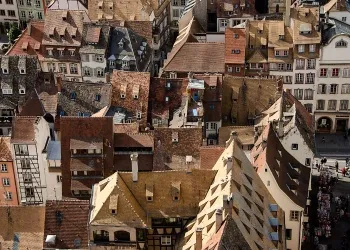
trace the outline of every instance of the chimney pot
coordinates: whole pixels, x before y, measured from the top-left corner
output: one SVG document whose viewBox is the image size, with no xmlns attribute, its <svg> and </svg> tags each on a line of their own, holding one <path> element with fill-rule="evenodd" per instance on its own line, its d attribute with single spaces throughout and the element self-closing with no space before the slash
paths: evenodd
<svg viewBox="0 0 350 250">
<path fill-rule="evenodd" d="M 138 155 L 137 153 L 133 153 L 130 155 L 132 166 L 132 178 L 134 182 L 137 182 L 138 180 Z"/>
</svg>

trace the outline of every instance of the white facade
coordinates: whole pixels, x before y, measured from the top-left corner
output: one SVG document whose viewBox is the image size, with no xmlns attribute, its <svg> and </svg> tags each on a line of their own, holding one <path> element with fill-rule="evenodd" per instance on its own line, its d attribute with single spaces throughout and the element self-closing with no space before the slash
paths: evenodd
<svg viewBox="0 0 350 250">
<path fill-rule="evenodd" d="M 46 158 L 46 154 L 44 150 L 50 137 L 50 131 L 48 123 L 42 118 L 39 118 L 35 123 L 35 141 L 32 143 L 12 143 L 11 147 L 13 155 L 15 170 L 15 174 L 18 192 L 18 199 L 23 204 L 45 204 L 47 200 L 62 200 L 62 192 L 61 171 L 56 171 L 50 172 L 47 159 Z"/>
<path fill-rule="evenodd" d="M 96 54 L 89 54 L 80 52 L 81 56 L 81 61 L 83 80 L 95 83 L 102 82 L 102 83 L 106 83 L 105 72 L 104 72 L 106 65 L 106 60 L 104 55 Z"/>
<path fill-rule="evenodd" d="M 170 18 L 171 22 L 173 21 L 177 21 L 179 20 L 181 16 L 185 6 L 187 2 L 187 0 L 171 0 L 170 5 Z"/>
<path fill-rule="evenodd" d="M 9 29 L 11 23 L 15 22 L 18 23 L 19 17 L 17 4 L 17 0 L 4 0 L 0 2 L 0 34 L 4 34 L 3 35 L 7 33 L 6 29 Z"/>
<path fill-rule="evenodd" d="M 43 20 L 44 18 L 44 1 L 42 0 L 17 0 L 19 17 L 21 24 L 23 24 L 27 22 L 31 19 L 38 20 Z"/>
<path fill-rule="evenodd" d="M 346 11 L 331 11 L 330 10 L 329 15 L 330 18 L 334 18 L 338 20 L 346 23 L 350 25 L 350 12 Z"/>
<path fill-rule="evenodd" d="M 234 27 L 243 23 L 247 21 L 248 20 L 254 20 L 254 17 L 249 15 L 246 15 L 239 18 L 218 18 L 217 21 L 217 32 L 225 32 L 225 29 L 228 27 Z"/>
<path fill-rule="evenodd" d="M 333 37 L 327 44 L 322 47 L 318 67 L 318 72 L 316 80 L 317 88 L 315 100 L 316 104 L 315 117 L 315 127 L 318 132 L 344 132 L 345 130 L 350 128 L 350 124 L 349 120 L 350 114 L 349 104 L 350 100 L 350 60 L 349 56 L 350 48 L 350 40 L 349 35 L 341 34 Z"/>
<path fill-rule="evenodd" d="M 71 62 L 54 60 L 50 60 L 50 58 L 45 58 L 40 61 L 42 70 L 44 72 L 59 72 L 63 74 L 63 79 L 69 81 L 82 81 L 82 76 L 81 63 L 77 61 Z"/>
</svg>

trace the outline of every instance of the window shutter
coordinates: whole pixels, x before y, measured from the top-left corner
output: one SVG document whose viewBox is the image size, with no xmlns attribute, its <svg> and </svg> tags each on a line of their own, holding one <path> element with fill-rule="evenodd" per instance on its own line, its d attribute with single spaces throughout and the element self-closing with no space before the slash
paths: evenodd
<svg viewBox="0 0 350 250">
<path fill-rule="evenodd" d="M 327 88 L 327 92 L 325 92 L 329 94 L 331 90 L 331 85 L 327 85 L 326 90 Z"/>
</svg>

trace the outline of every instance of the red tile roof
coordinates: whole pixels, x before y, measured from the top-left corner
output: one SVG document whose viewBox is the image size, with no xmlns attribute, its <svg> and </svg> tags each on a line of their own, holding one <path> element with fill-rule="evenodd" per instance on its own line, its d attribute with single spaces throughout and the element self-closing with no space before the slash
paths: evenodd
<svg viewBox="0 0 350 250">
<path fill-rule="evenodd" d="M 225 63 L 236 64 L 244 64 L 245 62 L 246 35 L 245 30 L 246 29 L 241 28 L 226 28 L 225 33 Z M 239 49 L 239 53 L 235 53 L 238 51 Z M 233 54 L 232 51 L 236 51 Z"/>
<path fill-rule="evenodd" d="M 46 201 L 45 223 L 44 246 L 45 247 L 64 249 L 88 249 L 88 227 L 89 201 L 75 200 L 64 200 L 60 201 Z M 55 244 L 51 244 L 45 243 L 47 235 L 56 235 L 56 239 Z M 61 222 L 58 221 L 57 217 L 58 211 L 61 215 Z M 79 244 L 80 242 L 80 247 L 75 247 Z"/>
<path fill-rule="evenodd" d="M 1 137 L 0 140 L 0 161 L 12 161 L 12 157 L 10 149 L 10 137 Z"/>
<path fill-rule="evenodd" d="M 225 148 L 226 147 L 216 146 L 205 146 L 200 148 L 200 168 L 203 169 L 212 169 L 223 152 L 224 152 Z"/>
<path fill-rule="evenodd" d="M 88 27 L 87 33 L 86 36 L 86 41 L 90 43 L 98 43 L 99 41 L 101 31 L 101 27 Z"/>
<path fill-rule="evenodd" d="M 7 55 L 13 56 L 16 55 L 37 55 L 39 59 L 42 58 L 42 49 L 40 45 L 43 37 L 44 23 L 43 21 L 31 21 L 30 25 L 29 25 L 18 39 L 15 44 L 11 47 L 7 53 Z M 22 49 L 23 44 L 27 44 L 26 43 L 28 44 L 26 51 Z M 39 45 L 39 51 L 34 49 L 38 47 Z M 29 31 L 30 29 L 30 33 L 29 35 Z"/>
</svg>

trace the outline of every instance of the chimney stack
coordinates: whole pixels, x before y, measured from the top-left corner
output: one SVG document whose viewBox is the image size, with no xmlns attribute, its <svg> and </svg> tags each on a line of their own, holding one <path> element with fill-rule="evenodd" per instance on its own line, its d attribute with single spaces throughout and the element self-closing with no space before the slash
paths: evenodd
<svg viewBox="0 0 350 250">
<path fill-rule="evenodd" d="M 200 228 L 197 228 L 196 233 L 196 239 L 195 250 L 201 250 L 202 248 L 202 230 L 204 229 Z"/>
<path fill-rule="evenodd" d="M 216 227 L 216 233 L 219 230 L 223 221 L 223 213 L 221 208 L 218 208 L 216 211 L 215 215 L 216 215 L 215 221 Z"/>
<path fill-rule="evenodd" d="M 133 153 L 130 155 L 132 166 L 132 178 L 134 182 L 137 182 L 138 180 L 138 155 L 137 153 Z"/>
<path fill-rule="evenodd" d="M 285 26 L 289 27 L 290 26 L 290 22 L 291 8 L 291 0 L 287 0 L 285 1 L 286 5 L 286 9 L 284 17 Z"/>
<path fill-rule="evenodd" d="M 28 35 L 31 36 L 31 29 L 32 29 L 31 25 L 31 21 L 30 21 L 27 26 Z"/>
</svg>

